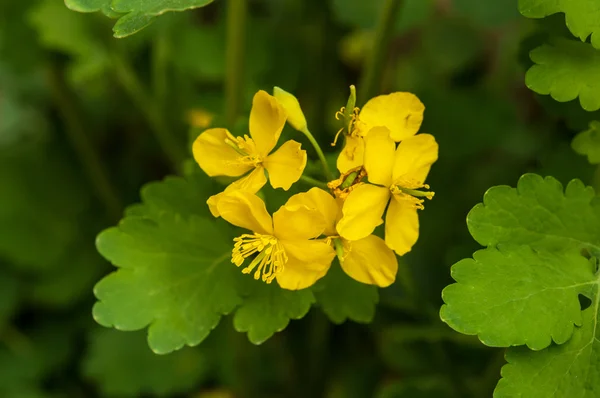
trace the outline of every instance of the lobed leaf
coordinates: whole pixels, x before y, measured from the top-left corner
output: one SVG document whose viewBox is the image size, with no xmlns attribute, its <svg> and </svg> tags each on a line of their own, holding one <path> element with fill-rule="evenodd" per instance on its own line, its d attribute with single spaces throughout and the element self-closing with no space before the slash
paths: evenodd
<svg viewBox="0 0 600 398">
<path fill-rule="evenodd" d="M 565 39 L 557 39 L 551 44 L 545 44 L 531 51 L 530 58 L 535 64 L 527 71 L 525 80 L 527 87 L 539 94 L 548 95 L 560 102 L 567 102 L 579 97 L 582 108 L 588 111 L 595 111 L 600 109 L 600 52 L 589 44 Z"/>
<path fill-rule="evenodd" d="M 452 266 L 452 278 L 458 282 L 443 289 L 442 298 L 447 304 L 442 306 L 440 314 L 442 320 L 459 332 L 470 335 L 477 335 L 483 343 L 489 346 L 502 347 L 526 344 L 530 349 L 539 350 L 551 344 L 552 340 L 558 344 L 564 343 L 571 337 L 574 327 L 582 324 L 579 294 L 591 295 L 591 287 L 597 282 L 590 262 L 576 252 L 560 253 L 536 252 L 528 246 L 506 246 L 501 250 L 493 248 L 477 251 L 471 259 L 465 259 Z"/>
<path fill-rule="evenodd" d="M 574 151 L 581 155 L 586 155 L 590 164 L 600 164 L 600 122 L 596 121 L 592 121 L 589 125 L 589 129 L 579 133 L 572 141 L 572 147 Z"/>
<path fill-rule="evenodd" d="M 126 216 L 118 226 L 104 231 L 98 236 L 97 247 L 100 253 L 120 269 L 104 278 L 95 286 L 95 295 L 99 300 L 94 307 L 93 313 L 97 323 L 123 330 L 136 330 L 149 326 L 148 344 L 156 353 L 166 353 L 180 348 L 184 345 L 198 345 L 218 323 L 222 315 L 230 313 L 242 300 L 235 287 L 236 269 L 230 264 L 231 238 L 218 227 L 215 220 L 202 218 L 197 215 L 204 212 L 205 202 L 199 194 L 200 188 L 192 182 L 169 177 L 162 183 L 150 184 L 142 190 L 143 204 L 137 207 L 137 214 Z M 189 202 L 193 196 L 197 211 L 191 211 Z"/>
<path fill-rule="evenodd" d="M 255 344 L 261 344 L 275 333 L 285 329 L 291 319 L 300 319 L 306 315 L 315 301 L 314 295 L 310 289 L 294 291 L 282 289 L 274 282 L 268 285 L 262 282 L 253 280 L 246 276 L 246 296 L 242 304 L 233 317 L 234 328 L 240 332 L 247 332 L 249 340 Z"/>
<path fill-rule="evenodd" d="M 214 0 L 147 0 L 143 1 L 129 0 L 65 0 L 66 6 L 74 11 L 85 12 L 91 12 L 102 11 L 105 15 L 118 19 L 113 29 L 114 36 L 118 38 L 122 38 L 133 34 L 144 28 L 153 22 L 155 18 L 167 12 L 174 11 L 183 11 L 196 8 L 203 7 L 211 3 Z"/>
<path fill-rule="evenodd" d="M 543 18 L 550 15 L 561 12 L 565 14 L 566 24 L 573 35 L 585 42 L 591 34 L 591 42 L 594 47 L 600 49 L 600 7 L 597 0 L 519 0 L 519 9 L 522 15 L 531 18 Z"/>
<path fill-rule="evenodd" d="M 376 286 L 364 284 L 356 281 L 343 272 L 336 260 L 329 270 L 326 276 L 319 280 L 312 290 L 313 290 L 318 304 L 333 323 L 340 324 L 349 319 L 357 322 L 368 323 L 372 321 L 374 317 L 376 308 L 379 298 L 378 290 Z"/>
<path fill-rule="evenodd" d="M 518 396 L 532 398 L 547 398 L 570 397 L 592 398 L 600 395 L 600 332 L 598 322 L 598 303 L 600 299 L 597 285 L 594 292 L 595 296 L 595 304 L 589 308 L 583 311 L 583 320 L 582 327 L 576 329 L 572 337 L 567 343 L 560 345 L 553 345 L 542 351 L 533 352 L 523 347 L 509 349 L 506 354 L 507 364 L 503 367 L 501 372 L 502 378 L 499 382 L 494 392 L 494 398 L 510 398 Z"/>
<path fill-rule="evenodd" d="M 525 174 L 520 178 L 516 188 L 505 186 L 492 187 L 484 195 L 483 203 L 475 206 L 467 216 L 469 230 L 474 239 L 483 246 L 495 246 L 500 244 L 529 245 L 535 250 L 563 251 L 573 249 L 587 249 L 595 253 L 600 253 L 600 203 L 591 187 L 585 187 L 580 180 L 571 180 L 563 194 L 562 184 L 552 177 L 543 178 L 534 174 Z"/>
</svg>

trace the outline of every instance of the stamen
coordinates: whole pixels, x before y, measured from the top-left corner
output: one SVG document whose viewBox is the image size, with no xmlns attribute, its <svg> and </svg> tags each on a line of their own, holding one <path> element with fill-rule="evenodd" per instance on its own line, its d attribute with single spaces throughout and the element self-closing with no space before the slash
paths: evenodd
<svg viewBox="0 0 600 398">
<path fill-rule="evenodd" d="M 434 192 L 420 190 L 419 188 L 430 189 L 430 185 L 411 180 L 402 180 L 391 186 L 390 189 L 391 193 L 395 195 L 398 199 L 411 201 L 415 208 L 420 210 L 424 209 L 424 199 L 418 199 L 421 198 L 425 198 L 431 200 L 434 196 Z"/>
<path fill-rule="evenodd" d="M 267 235 L 256 234 L 244 234 L 239 237 L 234 238 L 234 247 L 232 251 L 232 263 L 239 267 L 243 264 L 246 258 L 258 252 L 258 254 L 249 265 L 242 269 L 242 273 L 248 274 L 254 271 L 253 277 L 257 280 L 262 278 L 264 282 L 269 283 L 283 270 L 288 258 L 283 247 L 274 236 Z"/>
</svg>

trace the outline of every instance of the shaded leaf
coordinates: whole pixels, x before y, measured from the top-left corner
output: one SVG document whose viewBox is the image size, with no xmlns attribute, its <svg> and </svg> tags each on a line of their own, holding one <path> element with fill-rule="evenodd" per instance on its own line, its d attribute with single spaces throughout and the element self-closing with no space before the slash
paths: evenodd
<svg viewBox="0 0 600 398">
<path fill-rule="evenodd" d="M 600 122 L 596 121 L 592 121 L 589 125 L 589 129 L 578 134 L 572 141 L 572 147 L 574 151 L 581 155 L 586 155 L 590 164 L 600 164 Z"/>
<path fill-rule="evenodd" d="M 326 276 L 319 280 L 316 285 L 312 288 L 318 304 L 333 323 L 340 324 L 349 319 L 357 322 L 368 323 L 372 321 L 374 316 L 379 297 L 378 290 L 376 286 L 364 284 L 356 281 L 350 277 L 342 270 L 337 261 L 335 261 L 330 268 Z"/>
<path fill-rule="evenodd" d="M 600 109 L 600 51 L 593 48 L 590 44 L 564 39 L 557 39 L 551 44 L 545 44 L 531 51 L 530 55 L 531 59 L 535 64 L 527 72 L 525 81 L 529 88 L 539 94 L 548 95 L 560 102 L 567 102 L 578 97 L 582 108 L 588 111 L 595 111 Z"/>
<path fill-rule="evenodd" d="M 600 49 L 600 9 L 596 0 L 519 0 L 519 9 L 522 15 L 531 18 L 543 18 L 550 15 L 561 12 L 565 14 L 566 24 L 574 36 L 585 42 L 591 34 L 591 42 L 593 46 Z"/>
<path fill-rule="evenodd" d="M 157 355 L 149 349 L 143 337 L 143 333 L 137 332 L 130 332 L 126 333 L 104 329 L 97 329 L 90 335 L 90 347 L 83 364 L 83 372 L 86 377 L 96 382 L 103 393 L 109 396 L 139 396 L 145 394 L 153 394 L 159 396 L 165 396 L 170 394 L 185 393 L 203 379 L 207 372 L 208 366 L 207 360 L 199 350 L 189 348 L 167 355 Z"/>
<path fill-rule="evenodd" d="M 293 291 L 282 289 L 275 283 L 267 284 L 259 281 L 255 281 L 249 276 L 244 276 L 246 295 L 242 305 L 237 310 L 233 318 L 234 328 L 240 332 L 247 332 L 249 340 L 255 344 L 261 344 L 275 333 L 285 329 L 291 319 L 300 319 L 306 315 L 315 299 L 311 289 Z"/>
</svg>

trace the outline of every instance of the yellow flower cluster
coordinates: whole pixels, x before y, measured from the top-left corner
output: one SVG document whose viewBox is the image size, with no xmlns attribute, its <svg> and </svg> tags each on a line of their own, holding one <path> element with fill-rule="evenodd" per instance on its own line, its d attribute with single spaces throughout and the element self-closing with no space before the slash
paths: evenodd
<svg viewBox="0 0 600 398">
<path fill-rule="evenodd" d="M 249 125 L 250 136 L 236 137 L 225 129 L 215 128 L 204 131 L 193 144 L 194 159 L 209 176 L 242 177 L 206 201 L 212 214 L 249 231 L 234 239 L 231 262 L 239 267 L 247 263 L 241 271 L 269 283 L 275 279 L 282 288 L 295 290 L 308 287 L 327 274 L 336 254 L 343 270 L 351 277 L 360 282 L 385 287 L 394 282 L 398 267 L 396 253 L 401 255 L 411 250 L 418 237 L 419 229 L 417 210 L 423 208 L 423 198 L 431 199 L 433 194 L 424 182 L 431 166 L 437 160 L 438 148 L 433 136 L 426 134 L 416 134 L 422 122 L 424 107 L 417 97 L 409 93 L 394 93 L 373 98 L 360 110 L 354 107 L 354 100 L 336 114 L 336 118 L 343 119 L 345 144 L 337 162 L 340 178 L 327 184 L 332 194 L 318 188 L 294 195 L 271 216 L 267 211 L 264 202 L 255 194 L 267 183 L 267 177 L 273 187 L 287 190 L 302 176 L 306 163 L 306 153 L 296 141 L 289 140 L 274 151 L 286 121 L 295 129 L 309 135 L 305 118 L 296 97 L 276 87 L 273 96 L 261 90 L 254 96 Z M 382 223 L 386 208 L 385 240 L 373 234 L 376 227 Z"/>
</svg>

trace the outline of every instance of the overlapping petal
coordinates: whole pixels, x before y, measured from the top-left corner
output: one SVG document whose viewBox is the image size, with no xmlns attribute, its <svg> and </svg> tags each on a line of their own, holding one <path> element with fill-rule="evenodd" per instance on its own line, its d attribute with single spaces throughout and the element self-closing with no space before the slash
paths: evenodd
<svg viewBox="0 0 600 398">
<path fill-rule="evenodd" d="M 308 207 L 304 205 L 296 205 L 292 206 L 284 205 L 278 211 L 273 214 L 274 233 L 277 238 L 283 240 L 306 240 L 318 237 L 323 231 L 325 227 L 325 221 L 320 213 L 316 209 Z"/>
<path fill-rule="evenodd" d="M 292 290 L 296 290 L 306 288 L 312 285 L 327 273 L 335 256 L 335 253 L 331 246 L 322 241 L 314 240 L 292 241 L 283 240 L 281 242 L 288 256 L 288 260 L 282 272 L 275 277 L 282 288 Z"/>
<path fill-rule="evenodd" d="M 253 99 L 253 103 L 250 115 L 249 126 L 250 134 L 255 143 L 259 155 L 264 159 L 271 152 L 276 145 L 286 121 L 286 116 L 285 111 L 276 98 L 261 90 L 256 93 Z"/>
<path fill-rule="evenodd" d="M 410 251 L 418 239 L 419 233 L 419 221 L 417 211 L 412 201 L 405 199 L 400 195 L 394 195 L 387 210 L 385 228 L 385 243 L 399 255 L 403 255 Z"/>
<path fill-rule="evenodd" d="M 201 168 L 210 176 L 229 176 L 234 177 L 241 176 L 252 168 L 252 165 L 240 163 L 242 155 L 224 141 L 228 138 L 228 130 L 221 128 L 214 128 L 205 131 L 199 135 L 193 144 L 193 154 L 194 158 Z"/>
<path fill-rule="evenodd" d="M 393 174 L 392 178 L 394 182 L 399 180 L 410 181 L 414 181 L 420 183 L 424 182 L 430 170 L 431 166 L 438 158 L 438 145 L 433 136 L 428 134 L 419 134 L 403 141 L 399 144 L 395 154 L 395 159 L 393 167 Z"/>
<path fill-rule="evenodd" d="M 265 185 L 267 180 L 264 169 L 263 167 L 258 167 L 246 176 L 229 184 L 224 191 L 218 194 L 211 196 L 207 201 L 209 209 L 214 217 L 219 217 L 220 215 L 218 208 L 218 203 L 221 198 L 228 193 L 234 191 L 239 190 L 251 193 L 256 193 Z"/>
<path fill-rule="evenodd" d="M 263 163 L 269 174 L 269 180 L 273 188 L 282 188 L 287 191 L 292 185 L 300 179 L 306 165 L 307 159 L 306 151 L 301 149 L 301 144 L 293 140 L 289 140 L 282 145 L 278 150 L 268 156 Z"/>
<path fill-rule="evenodd" d="M 367 237 L 359 240 L 346 243 L 345 248 L 347 252 L 341 264 L 342 268 L 349 276 L 358 281 L 367 284 L 371 284 L 386 288 L 394 282 L 398 268 L 398 264 L 396 256 L 386 245 L 384 240 L 374 235 L 371 235 Z"/>
<path fill-rule="evenodd" d="M 394 164 L 396 147 L 395 143 L 390 137 L 390 131 L 385 127 L 374 127 L 365 138 L 365 149 L 364 166 L 367 172 L 369 182 L 389 187 L 392 181 L 392 171 Z"/>
<path fill-rule="evenodd" d="M 357 126 L 361 135 L 368 135 L 370 130 L 375 127 L 381 126 L 386 127 L 390 130 L 390 135 L 393 140 L 397 142 L 403 140 L 416 134 L 421 126 L 423 119 L 423 115 L 425 108 L 423 104 L 414 94 L 405 92 L 396 92 L 387 95 L 383 95 L 375 97 L 368 101 L 362 109 L 359 116 L 360 122 Z"/>
<path fill-rule="evenodd" d="M 251 231 L 262 234 L 273 235 L 273 223 L 263 201 L 255 194 L 243 191 L 235 190 L 222 195 L 217 204 L 217 208 L 222 218 L 232 224 Z"/>
<path fill-rule="evenodd" d="M 376 227 L 383 223 L 382 216 L 391 194 L 388 188 L 380 187 L 368 184 L 364 184 L 357 187 L 349 194 L 344 203 L 343 208 L 343 218 L 338 222 L 337 229 L 338 233 L 344 238 L 350 240 L 358 240 L 366 237 L 371 234 Z"/>
<path fill-rule="evenodd" d="M 294 195 L 286 202 L 285 206 L 304 206 L 315 209 L 320 213 L 324 220 L 325 224 L 325 228 L 322 233 L 328 236 L 338 235 L 335 227 L 336 223 L 341 217 L 341 204 L 328 193 L 320 188 L 313 188 L 306 192 Z"/>
<path fill-rule="evenodd" d="M 345 138 L 345 145 L 337 159 L 337 167 L 340 173 L 345 173 L 349 170 L 363 165 L 364 159 L 365 145 L 364 138 L 357 136 L 347 135 Z"/>
</svg>

